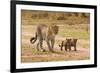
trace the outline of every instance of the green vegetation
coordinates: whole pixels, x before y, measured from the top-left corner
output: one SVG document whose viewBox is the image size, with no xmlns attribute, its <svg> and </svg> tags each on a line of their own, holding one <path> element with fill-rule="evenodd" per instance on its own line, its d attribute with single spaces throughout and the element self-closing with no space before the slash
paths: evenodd
<svg viewBox="0 0 100 73">
<path fill-rule="evenodd" d="M 90 39 L 89 41 L 90 37 L 89 24 L 90 24 L 89 19 L 90 21 L 89 15 L 90 17 L 89 13 L 84 13 L 68 12 L 54 12 L 38 11 L 26 10 L 22 10 L 22 21 L 21 19 L 22 23 L 22 41 L 21 56 L 22 62 L 40 62 L 57 61 L 61 61 L 78 60 L 85 60 L 90 58 L 89 49 L 90 51 Z M 37 52 L 36 43 L 35 44 L 31 44 L 30 42 L 30 38 L 34 36 L 34 33 L 36 29 L 37 24 L 45 24 L 49 25 L 51 24 L 53 23 L 59 26 L 59 32 L 56 38 L 55 45 L 55 49 L 54 47 L 55 53 L 48 52 L 50 51 L 48 49 L 45 43 L 43 46 L 45 50 L 46 48 L 46 52 L 38 51 Z M 78 39 L 77 46 L 78 51 L 76 52 L 72 50 L 71 52 L 61 51 L 59 46 L 57 45 L 61 43 L 61 41 L 65 40 L 67 38 L 76 38 Z"/>
<path fill-rule="evenodd" d="M 63 36 L 64 37 L 70 37 L 80 39 L 85 39 L 85 40 L 89 39 L 89 34 L 86 30 L 82 29 L 75 29 L 75 27 L 69 28 L 72 26 L 68 27 L 65 26 L 61 27 L 60 28 L 59 35 Z"/>
</svg>

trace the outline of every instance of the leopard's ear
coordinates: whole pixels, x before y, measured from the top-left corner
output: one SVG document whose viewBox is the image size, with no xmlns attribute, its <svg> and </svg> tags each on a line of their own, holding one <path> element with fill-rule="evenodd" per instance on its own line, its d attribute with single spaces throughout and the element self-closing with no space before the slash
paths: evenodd
<svg viewBox="0 0 100 73">
<path fill-rule="evenodd" d="M 72 40 L 77 41 L 79 39 L 74 39 Z"/>
</svg>

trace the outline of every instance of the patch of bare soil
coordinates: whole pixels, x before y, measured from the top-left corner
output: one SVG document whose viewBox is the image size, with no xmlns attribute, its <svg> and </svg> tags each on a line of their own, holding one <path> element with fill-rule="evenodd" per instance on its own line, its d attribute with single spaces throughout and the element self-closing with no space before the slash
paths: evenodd
<svg viewBox="0 0 100 73">
<path fill-rule="evenodd" d="M 63 61 L 76 60 L 85 60 L 90 58 L 90 54 L 89 49 L 83 49 L 85 48 L 81 49 L 83 48 L 79 49 L 76 51 L 71 50 L 73 51 L 66 51 L 68 52 L 64 51 L 56 50 L 54 51 L 56 52 L 52 53 L 48 51 L 44 52 L 41 51 L 33 53 L 32 51 L 28 51 L 28 50 L 23 52 L 22 55 L 22 62 L 41 62 L 54 61 Z"/>
<path fill-rule="evenodd" d="M 85 44 L 87 44 L 87 39 L 86 41 L 81 39 L 78 40 L 77 51 L 74 51 L 73 46 L 71 51 L 65 51 L 63 48 L 63 51 L 61 51 L 59 45 L 58 47 L 59 42 L 60 44 L 62 40 L 65 40 L 65 38 L 57 35 L 56 38 L 55 44 L 54 46 L 54 50 L 55 52 L 54 53 L 50 52 L 47 46 L 46 42 L 43 42 L 43 48 L 47 51 L 45 52 L 41 51 L 37 51 L 36 47 L 37 41 L 35 44 L 31 44 L 30 41 L 30 39 L 33 35 L 34 37 L 34 32 L 32 32 L 32 29 L 27 30 L 29 32 L 26 32 L 26 29 L 28 27 L 23 27 L 22 34 L 23 35 L 22 38 L 22 46 L 21 51 L 22 49 L 21 55 L 21 59 L 22 63 L 37 62 L 41 62 L 56 61 L 64 61 L 79 60 L 85 60 L 90 59 L 90 49 L 88 48 L 84 48 L 80 45 L 78 44 L 82 43 L 82 45 Z M 34 29 L 35 31 L 35 26 Z M 31 25 L 30 27 L 32 27 Z"/>
</svg>

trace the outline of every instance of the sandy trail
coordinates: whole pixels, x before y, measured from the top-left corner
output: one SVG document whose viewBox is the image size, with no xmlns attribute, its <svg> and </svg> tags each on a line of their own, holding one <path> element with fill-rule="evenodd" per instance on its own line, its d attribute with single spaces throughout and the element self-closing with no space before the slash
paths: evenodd
<svg viewBox="0 0 100 73">
<path fill-rule="evenodd" d="M 65 50 L 61 51 L 60 48 L 55 47 L 54 50 L 56 52 L 52 53 L 48 51 L 50 50 L 46 49 L 46 52 L 39 51 L 39 53 L 35 48 L 35 52 L 34 53 L 32 48 L 27 50 L 23 51 L 22 56 L 22 62 L 44 62 L 47 61 L 45 62 L 50 61 L 62 61 L 75 60 L 85 60 L 90 58 L 90 50 L 89 49 L 81 48 L 79 48 L 78 46 L 77 51 L 74 51 L 72 47 L 72 51 L 68 51 L 66 52 Z"/>
<path fill-rule="evenodd" d="M 49 52 L 47 45 L 45 41 L 43 43 L 43 47 L 46 51 L 47 52 L 37 51 L 36 47 L 37 41 L 35 44 L 31 44 L 30 41 L 30 39 L 33 35 L 34 37 L 34 32 L 30 32 L 33 30 L 31 29 L 27 30 L 27 31 L 26 33 L 26 29 L 31 28 L 31 26 L 29 27 L 24 27 L 22 31 L 23 31 L 22 36 L 23 34 L 22 39 L 23 37 L 22 42 L 22 47 L 21 58 L 22 56 L 21 61 L 24 62 L 40 62 L 55 61 L 62 61 L 77 60 L 85 60 L 90 59 L 90 49 L 89 48 L 85 48 L 81 47 L 81 46 L 77 46 L 77 51 L 74 51 L 72 46 L 72 51 L 68 51 L 66 52 L 65 50 L 61 51 L 59 46 L 57 45 L 61 43 L 61 40 L 65 40 L 65 38 L 57 35 L 56 37 L 56 41 L 54 47 L 54 51 L 56 52 L 53 53 Z M 86 43 L 85 40 L 81 40 L 79 39 L 78 45 L 80 44 L 80 42 Z M 35 26 L 34 29 L 35 31 Z"/>
</svg>

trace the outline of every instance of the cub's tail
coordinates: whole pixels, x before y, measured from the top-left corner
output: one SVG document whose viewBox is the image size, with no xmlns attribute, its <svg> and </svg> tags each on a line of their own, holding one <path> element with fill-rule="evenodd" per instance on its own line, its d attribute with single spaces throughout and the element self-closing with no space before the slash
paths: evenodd
<svg viewBox="0 0 100 73">
<path fill-rule="evenodd" d="M 64 41 L 62 41 L 60 45 L 59 43 L 59 47 L 62 47 L 64 45 Z"/>
</svg>

